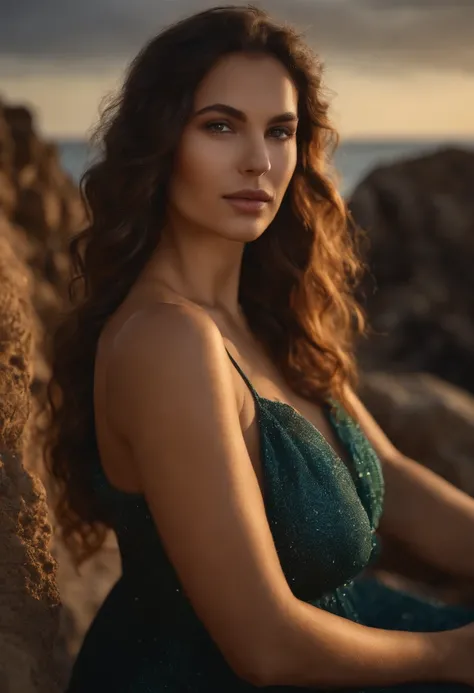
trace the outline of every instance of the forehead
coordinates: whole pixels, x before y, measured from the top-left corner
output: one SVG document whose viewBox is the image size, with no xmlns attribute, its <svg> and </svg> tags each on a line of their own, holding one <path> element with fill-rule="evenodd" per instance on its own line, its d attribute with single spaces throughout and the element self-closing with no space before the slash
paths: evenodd
<svg viewBox="0 0 474 693">
<path fill-rule="evenodd" d="M 276 59 L 271 56 L 246 54 L 242 53 L 225 56 L 213 67 L 200 84 L 195 95 L 195 108 L 198 110 L 212 103 L 224 103 L 232 106 L 249 114 L 253 112 L 263 112 L 271 115 L 282 112 L 291 111 L 296 112 L 298 97 L 296 88 L 286 68 Z"/>
</svg>

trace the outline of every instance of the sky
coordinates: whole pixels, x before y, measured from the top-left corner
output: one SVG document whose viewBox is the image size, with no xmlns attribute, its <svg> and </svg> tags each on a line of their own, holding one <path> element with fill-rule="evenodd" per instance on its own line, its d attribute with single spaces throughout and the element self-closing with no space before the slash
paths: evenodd
<svg viewBox="0 0 474 693">
<path fill-rule="evenodd" d="M 427 138 L 474 139 L 474 0 L 263 0 L 254 3 L 267 9 L 277 18 L 290 21 L 304 31 L 308 41 L 321 56 L 325 65 L 325 84 L 331 96 L 332 117 L 344 138 Z M 198 0 L 0 0 L 0 99 L 8 103 L 22 103 L 34 107 L 39 130 L 49 137 L 87 137 L 96 122 L 103 99 L 120 86 L 125 68 L 145 42 L 168 24 L 201 9 L 226 2 Z"/>
</svg>

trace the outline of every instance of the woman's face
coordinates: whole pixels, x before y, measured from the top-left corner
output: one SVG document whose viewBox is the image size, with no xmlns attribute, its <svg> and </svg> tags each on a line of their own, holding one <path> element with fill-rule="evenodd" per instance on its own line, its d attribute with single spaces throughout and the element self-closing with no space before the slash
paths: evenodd
<svg viewBox="0 0 474 693">
<path fill-rule="evenodd" d="M 272 57 L 241 54 L 232 54 L 221 60 L 209 73 L 200 85 L 195 96 L 194 111 L 183 132 L 177 154 L 169 191 L 169 210 L 173 228 L 178 228 L 184 224 L 197 230 L 244 243 L 252 241 L 259 237 L 275 217 L 296 166 L 297 91 L 285 67 Z M 266 197 L 266 201 L 248 199 L 252 193 Z"/>
</svg>

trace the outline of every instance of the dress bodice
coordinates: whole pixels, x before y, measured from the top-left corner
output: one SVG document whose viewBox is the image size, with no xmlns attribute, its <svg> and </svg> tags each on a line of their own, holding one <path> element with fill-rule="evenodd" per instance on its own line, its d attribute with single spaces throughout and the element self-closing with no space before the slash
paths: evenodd
<svg viewBox="0 0 474 693">
<path fill-rule="evenodd" d="M 360 428 L 339 404 L 333 401 L 324 408 L 334 431 L 348 452 L 351 463 L 350 469 L 315 426 L 288 404 L 267 399 L 258 394 L 233 358 L 228 355 L 250 389 L 255 400 L 260 434 L 264 503 L 269 524 L 284 574 L 293 593 L 302 600 L 314 602 L 321 599 L 323 605 L 339 589 L 338 607 L 344 611 L 343 589 L 376 557 L 378 544 L 376 529 L 382 511 L 383 481 L 379 460 Z M 111 523 L 117 533 L 125 577 L 144 575 L 156 578 L 164 595 L 165 583 L 174 594 L 180 590 L 179 581 L 165 553 L 145 499 L 141 494 L 124 493 L 111 486 L 99 467 L 96 487 L 101 503 L 107 508 Z"/>
</svg>

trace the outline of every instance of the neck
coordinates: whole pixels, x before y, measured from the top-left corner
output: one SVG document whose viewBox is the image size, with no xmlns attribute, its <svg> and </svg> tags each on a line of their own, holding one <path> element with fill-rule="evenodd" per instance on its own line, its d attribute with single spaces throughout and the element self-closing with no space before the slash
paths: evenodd
<svg viewBox="0 0 474 693">
<path fill-rule="evenodd" d="M 150 261 L 146 271 L 148 277 L 159 282 L 178 297 L 199 305 L 208 310 L 222 313 L 238 320 L 242 314 L 238 299 L 242 258 L 245 244 L 237 241 L 227 239 L 217 235 L 203 232 L 185 233 L 180 229 L 179 233 L 172 233 L 170 229 L 165 229 L 158 246 Z"/>
</svg>

